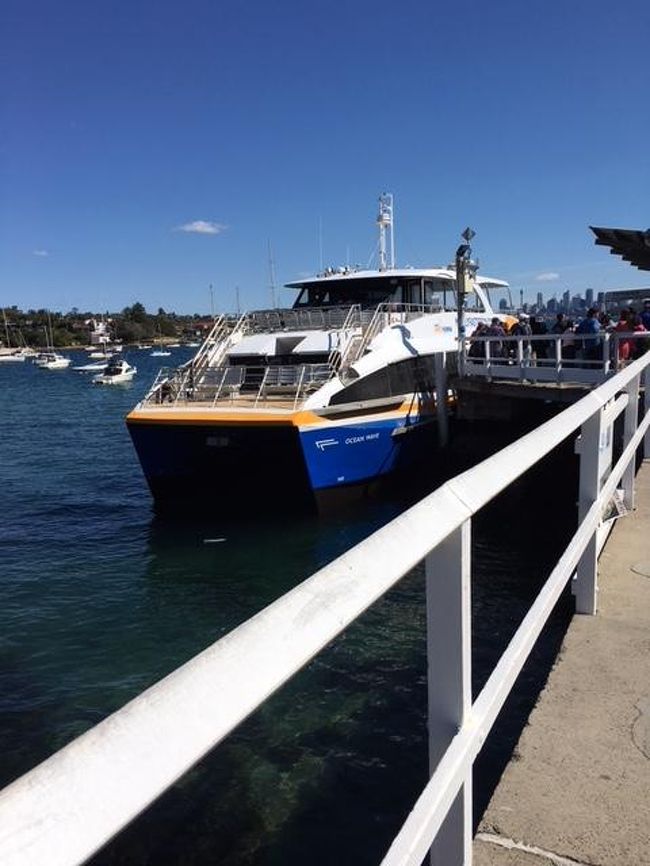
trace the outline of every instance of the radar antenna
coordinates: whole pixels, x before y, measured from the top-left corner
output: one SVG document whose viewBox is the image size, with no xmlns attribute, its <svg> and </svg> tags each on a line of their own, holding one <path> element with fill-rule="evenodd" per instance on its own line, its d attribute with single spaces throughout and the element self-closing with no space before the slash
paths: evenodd
<svg viewBox="0 0 650 866">
<path fill-rule="evenodd" d="M 379 211 L 377 219 L 377 224 L 379 228 L 379 270 L 382 271 L 395 268 L 395 254 L 393 224 L 393 198 L 392 194 L 384 193 L 379 197 Z M 386 236 L 388 232 L 389 236 L 389 257 L 387 261 Z"/>
</svg>

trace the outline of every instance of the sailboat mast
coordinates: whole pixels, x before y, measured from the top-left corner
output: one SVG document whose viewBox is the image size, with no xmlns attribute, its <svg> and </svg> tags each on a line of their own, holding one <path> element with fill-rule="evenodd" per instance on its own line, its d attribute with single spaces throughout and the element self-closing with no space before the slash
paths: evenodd
<svg viewBox="0 0 650 866">
<path fill-rule="evenodd" d="M 3 308 L 3 317 L 6 339 L 6 347 L 9 348 L 10 346 L 10 342 L 9 335 L 8 326 L 5 309 Z"/>
</svg>

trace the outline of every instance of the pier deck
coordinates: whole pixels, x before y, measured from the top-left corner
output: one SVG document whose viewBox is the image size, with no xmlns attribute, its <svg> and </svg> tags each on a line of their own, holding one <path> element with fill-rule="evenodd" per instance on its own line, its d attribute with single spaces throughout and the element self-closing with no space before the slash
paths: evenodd
<svg viewBox="0 0 650 866">
<path fill-rule="evenodd" d="M 650 463 L 646 462 L 637 475 L 636 512 L 618 521 L 599 561 L 599 615 L 574 617 L 552 673 L 480 825 L 474 844 L 474 866 L 584 866 L 641 866 L 650 864 L 650 549 Z"/>
</svg>

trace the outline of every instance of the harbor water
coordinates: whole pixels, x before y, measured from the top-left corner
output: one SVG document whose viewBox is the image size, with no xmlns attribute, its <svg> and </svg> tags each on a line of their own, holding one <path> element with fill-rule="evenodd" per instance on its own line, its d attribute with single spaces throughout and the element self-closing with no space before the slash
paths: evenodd
<svg viewBox="0 0 650 866">
<path fill-rule="evenodd" d="M 125 356 L 139 371 L 133 383 L 112 387 L 95 387 L 88 375 L 67 370 L 43 372 L 29 363 L 0 366 L 3 407 L 0 424 L 0 786 L 6 785 L 382 525 L 446 477 L 466 467 L 516 435 L 514 430 L 476 425 L 454 428 L 454 441 L 443 461 L 435 451 L 417 480 L 328 515 L 278 514 L 274 492 L 251 487 L 251 495 L 268 501 L 267 512 L 250 519 L 212 520 L 208 509 L 192 517 L 156 516 L 123 420 L 150 384 L 161 360 L 135 350 Z M 423 572 L 419 567 L 90 862 L 98 866 L 164 866 L 213 864 L 269 866 L 334 863 L 378 863 L 426 780 L 426 676 Z M 569 447 L 513 487 L 473 522 L 473 691 L 480 688 L 538 590 L 571 531 L 573 502 L 553 507 L 547 489 L 572 486 L 573 457 Z M 484 807 L 552 661 L 570 614 L 571 600 L 565 596 L 476 766 L 476 817 Z M 188 350 L 176 349 L 170 362 L 187 360 Z M 228 498 L 228 490 L 214 489 L 214 501 Z M 86 355 L 78 352 L 73 363 L 84 363 Z"/>
</svg>

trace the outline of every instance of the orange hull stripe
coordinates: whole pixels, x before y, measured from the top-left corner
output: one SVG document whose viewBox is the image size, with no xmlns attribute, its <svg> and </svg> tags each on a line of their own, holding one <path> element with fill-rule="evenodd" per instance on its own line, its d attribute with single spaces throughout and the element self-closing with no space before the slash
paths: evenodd
<svg viewBox="0 0 650 866">
<path fill-rule="evenodd" d="M 213 411 L 185 409 L 134 409 L 127 417 L 127 424 L 193 425 L 282 426 L 306 427 L 311 426 L 325 427 L 329 423 L 343 425 L 347 423 L 355 424 L 354 414 L 345 419 L 329 419 L 313 412 L 304 410 L 282 414 L 265 411 L 242 412 L 217 410 Z M 378 411 L 375 415 L 360 416 L 359 421 L 370 421 L 381 418 L 400 417 L 407 415 L 411 409 L 411 404 L 405 402 L 400 408 L 385 412 Z"/>
</svg>

